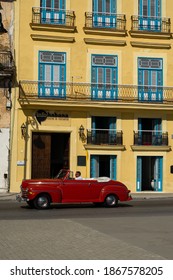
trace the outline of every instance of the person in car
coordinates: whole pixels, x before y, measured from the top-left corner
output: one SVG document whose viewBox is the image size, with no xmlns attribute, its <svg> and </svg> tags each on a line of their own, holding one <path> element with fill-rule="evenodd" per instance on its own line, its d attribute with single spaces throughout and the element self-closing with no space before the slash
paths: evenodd
<svg viewBox="0 0 173 280">
<path fill-rule="evenodd" d="M 83 179 L 81 175 L 81 172 L 80 171 L 76 171 L 75 175 L 75 179 L 78 180 L 82 180 Z"/>
</svg>

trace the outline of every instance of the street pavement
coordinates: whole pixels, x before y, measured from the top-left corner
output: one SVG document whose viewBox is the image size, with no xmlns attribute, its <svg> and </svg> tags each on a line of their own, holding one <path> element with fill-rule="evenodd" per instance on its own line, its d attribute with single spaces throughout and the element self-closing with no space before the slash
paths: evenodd
<svg viewBox="0 0 173 280">
<path fill-rule="evenodd" d="M 165 258 L 152 252 L 126 242 L 85 225 L 76 220 L 68 219 L 45 219 L 29 220 L 8 220 L 2 219 L 0 222 L 0 260 L 104 260 L 163 260 Z M 132 194 L 133 199 L 154 199 L 162 197 L 164 198 L 173 197 L 173 194 L 160 194 L 146 193 L 144 194 Z M 16 193 L 0 193 L 0 201 L 6 201 L 15 200 L 16 196 Z M 37 211 L 33 211 L 33 215 L 37 215 Z M 38 211 L 40 213 L 44 216 L 44 211 Z"/>
</svg>

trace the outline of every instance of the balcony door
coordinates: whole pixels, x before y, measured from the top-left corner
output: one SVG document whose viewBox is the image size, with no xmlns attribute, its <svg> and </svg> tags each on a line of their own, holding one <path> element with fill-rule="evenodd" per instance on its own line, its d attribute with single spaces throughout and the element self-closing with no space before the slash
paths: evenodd
<svg viewBox="0 0 173 280">
<path fill-rule="evenodd" d="M 61 53 L 51 52 L 40 51 L 39 54 L 39 96 L 42 97 L 50 97 L 65 98 L 66 93 L 65 89 L 66 73 L 66 55 L 65 53 Z"/>
<path fill-rule="evenodd" d="M 137 159 L 137 191 L 158 191 L 158 192 L 162 191 L 162 187 L 163 169 L 163 157 L 159 156 L 138 156 Z M 151 184 L 152 180 L 154 184 Z"/>
<path fill-rule="evenodd" d="M 117 56 L 113 55 L 92 55 L 92 78 L 91 76 L 92 84 L 92 93 L 91 95 L 92 99 L 109 100 L 116 100 L 117 98 L 117 89 L 118 69 L 118 60 Z"/>
<path fill-rule="evenodd" d="M 65 24 L 65 10 L 66 0 L 41 0 L 41 17 L 42 23 L 51 24 Z"/>
<path fill-rule="evenodd" d="M 163 99 L 163 60 L 160 58 L 150 58 L 140 57 L 142 58 L 138 58 L 138 97 L 140 101 L 161 102 Z"/>
<path fill-rule="evenodd" d="M 139 118 L 138 121 L 138 126 L 139 144 L 142 145 L 161 145 L 163 144 L 162 133 L 162 120 L 159 118 L 154 119 L 146 118 Z"/>
<path fill-rule="evenodd" d="M 93 25 L 94 27 L 107 28 L 115 28 L 116 26 L 116 0 L 93 0 Z"/>
<path fill-rule="evenodd" d="M 91 155 L 90 162 L 90 176 L 91 178 L 102 177 L 108 177 L 114 180 L 116 180 L 116 156 L 114 155 Z"/>
<path fill-rule="evenodd" d="M 91 138 L 93 144 L 102 145 L 100 144 L 115 145 L 116 143 L 116 117 L 108 117 L 94 116 L 93 115 L 92 120 Z"/>
<path fill-rule="evenodd" d="M 161 31 L 161 0 L 138 0 L 138 5 L 139 23 L 139 29 L 142 30 L 149 31 L 153 31 L 157 32 Z"/>
</svg>

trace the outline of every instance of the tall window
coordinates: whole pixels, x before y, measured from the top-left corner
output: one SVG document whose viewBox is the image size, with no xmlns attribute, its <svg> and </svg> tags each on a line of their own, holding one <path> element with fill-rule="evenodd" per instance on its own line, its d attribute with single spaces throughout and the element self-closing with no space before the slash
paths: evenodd
<svg viewBox="0 0 173 280">
<path fill-rule="evenodd" d="M 162 90 L 163 80 L 163 65 L 162 67 L 163 62 L 161 58 L 147 58 L 141 57 L 143 58 L 138 58 L 138 83 L 139 89 L 138 94 L 139 100 L 146 101 L 162 101 L 163 89 Z"/>
<path fill-rule="evenodd" d="M 90 160 L 90 176 L 91 178 L 100 177 L 104 176 L 109 177 L 114 180 L 116 180 L 116 172 L 117 156 L 113 155 L 91 155 Z"/>
<path fill-rule="evenodd" d="M 138 0 L 138 5 L 139 23 L 139 28 L 140 30 L 157 31 L 161 31 L 161 0 Z"/>
<path fill-rule="evenodd" d="M 116 0 L 93 0 L 93 24 L 95 27 L 99 27 L 106 28 L 116 27 Z"/>
<path fill-rule="evenodd" d="M 53 24 L 65 24 L 65 8 L 66 0 L 41 0 L 41 17 L 42 23 Z"/>
<path fill-rule="evenodd" d="M 92 55 L 92 78 L 91 76 L 92 84 L 92 98 L 95 99 L 113 100 L 117 99 L 117 87 L 118 67 L 118 60 L 117 56 L 113 55 Z"/>
<path fill-rule="evenodd" d="M 39 54 L 39 96 L 50 97 L 55 97 L 64 98 L 66 93 L 65 92 L 66 71 L 66 54 L 64 53 L 50 52 L 40 51 Z"/>
</svg>

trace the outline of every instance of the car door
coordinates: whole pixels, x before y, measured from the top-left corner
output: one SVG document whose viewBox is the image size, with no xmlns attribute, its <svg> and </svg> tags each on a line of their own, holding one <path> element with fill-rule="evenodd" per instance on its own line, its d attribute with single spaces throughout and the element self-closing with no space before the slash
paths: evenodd
<svg viewBox="0 0 173 280">
<path fill-rule="evenodd" d="M 63 203 L 68 202 L 87 202 L 91 201 L 91 181 L 89 180 L 65 180 L 62 185 L 61 187 L 62 193 L 62 201 Z"/>
</svg>

